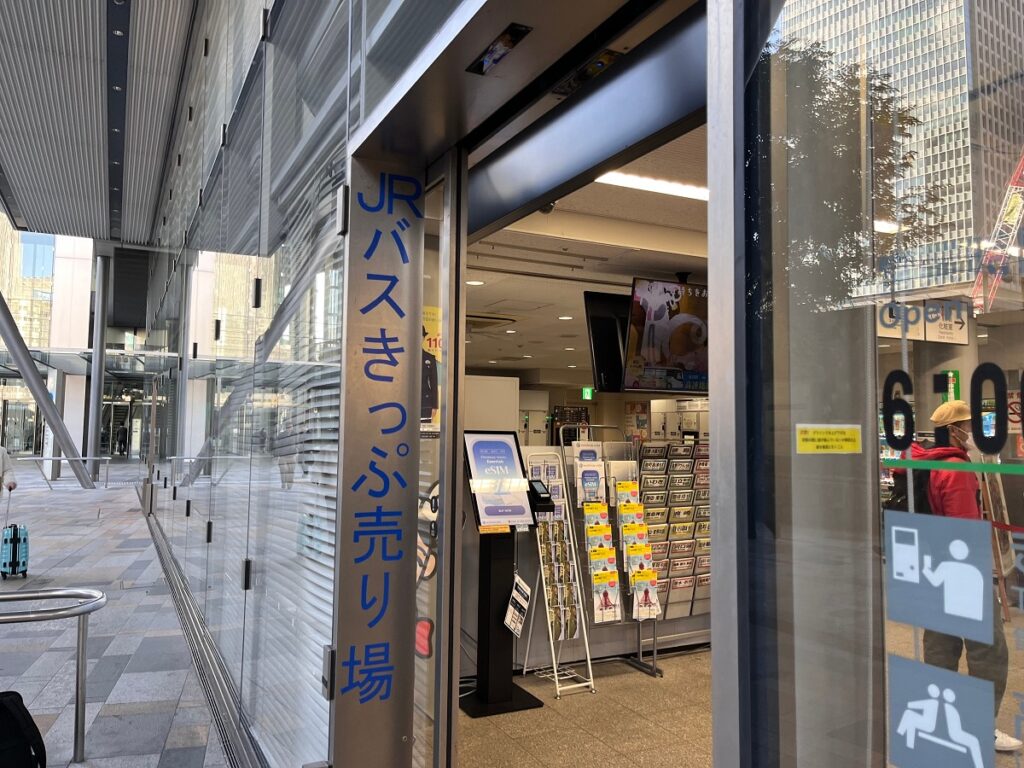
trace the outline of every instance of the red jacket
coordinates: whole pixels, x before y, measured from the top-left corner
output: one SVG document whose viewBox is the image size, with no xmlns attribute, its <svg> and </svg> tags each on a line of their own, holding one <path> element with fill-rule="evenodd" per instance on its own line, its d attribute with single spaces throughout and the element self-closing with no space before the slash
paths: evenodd
<svg viewBox="0 0 1024 768">
<path fill-rule="evenodd" d="M 979 486 L 975 473 L 966 471 L 950 471 L 932 470 L 930 474 L 929 501 L 933 515 L 971 519 L 981 519 L 979 504 Z M 915 460 L 932 460 L 967 463 L 971 459 L 963 449 L 955 447 L 938 447 L 926 448 L 914 442 L 911 447 L 911 457 Z"/>
</svg>

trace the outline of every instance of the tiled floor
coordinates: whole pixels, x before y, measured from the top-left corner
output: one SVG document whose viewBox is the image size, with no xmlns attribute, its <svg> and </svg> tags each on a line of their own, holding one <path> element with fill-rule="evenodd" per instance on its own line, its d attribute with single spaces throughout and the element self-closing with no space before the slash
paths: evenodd
<svg viewBox="0 0 1024 768">
<path fill-rule="evenodd" d="M 152 543 L 133 488 L 92 491 L 33 490 L 34 483 L 24 483 L 14 495 L 10 519 L 29 526 L 31 548 L 28 578 L 0 582 L 0 591 L 67 586 L 91 586 L 106 592 L 108 604 L 90 618 L 88 651 L 86 765 L 99 768 L 192 768 L 226 765 L 226 759 Z M 45 736 L 49 766 L 66 766 L 71 759 L 73 742 L 76 621 L 0 625 L 0 690 L 20 691 Z M 29 606 L 19 602 L 10 608 Z"/>
<path fill-rule="evenodd" d="M 660 658 L 665 677 L 657 681 L 619 662 L 600 663 L 594 667 L 598 693 L 571 693 L 556 701 L 552 682 L 531 675 L 517 678 L 517 682 L 544 702 L 544 708 L 474 720 L 459 712 L 460 768 L 589 768 L 596 765 L 628 765 L 632 768 L 711 768 L 711 687 L 710 652 L 697 653 Z"/>
</svg>

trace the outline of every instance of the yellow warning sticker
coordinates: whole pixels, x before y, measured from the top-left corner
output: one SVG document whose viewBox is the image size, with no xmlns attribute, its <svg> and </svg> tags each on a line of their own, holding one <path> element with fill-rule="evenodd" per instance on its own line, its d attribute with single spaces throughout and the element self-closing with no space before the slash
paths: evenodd
<svg viewBox="0 0 1024 768">
<path fill-rule="evenodd" d="M 860 425 L 842 424 L 796 424 L 796 449 L 798 454 L 859 454 L 863 453 L 862 442 L 862 429 Z"/>
<path fill-rule="evenodd" d="M 479 531 L 480 535 L 493 534 L 509 533 L 511 529 L 509 525 L 505 524 L 506 525 L 483 525 L 479 527 Z"/>
</svg>

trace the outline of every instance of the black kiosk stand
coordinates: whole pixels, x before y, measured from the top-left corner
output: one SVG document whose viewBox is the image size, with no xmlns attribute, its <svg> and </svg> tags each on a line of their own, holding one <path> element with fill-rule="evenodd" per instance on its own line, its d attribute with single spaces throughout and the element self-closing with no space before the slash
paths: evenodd
<svg viewBox="0 0 1024 768">
<path fill-rule="evenodd" d="M 460 698 L 460 708 L 471 717 L 476 718 L 542 707 L 543 702 L 513 682 L 514 635 L 503 623 L 514 583 L 515 561 L 514 533 L 510 531 L 505 533 L 482 533 L 480 537 L 480 566 L 478 596 L 478 618 L 477 687 L 474 692 Z M 538 509 L 537 504 L 553 504 L 546 488 L 538 481 L 530 481 L 530 504 L 536 520 Z"/>
</svg>

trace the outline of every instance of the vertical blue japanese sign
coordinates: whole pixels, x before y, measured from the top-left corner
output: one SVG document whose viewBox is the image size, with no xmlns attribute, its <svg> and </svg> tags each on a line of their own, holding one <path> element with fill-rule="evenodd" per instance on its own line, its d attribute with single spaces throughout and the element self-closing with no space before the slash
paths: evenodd
<svg viewBox="0 0 1024 768">
<path fill-rule="evenodd" d="M 339 462 L 339 502 L 337 527 L 335 621 L 336 658 L 332 740 L 333 764 L 388 768 L 411 765 L 413 716 L 419 404 L 420 400 L 423 228 L 423 190 L 420 178 L 354 158 L 350 161 L 351 207 L 346 252 L 343 399 Z"/>
</svg>

